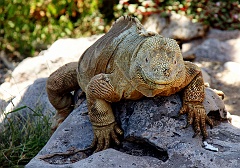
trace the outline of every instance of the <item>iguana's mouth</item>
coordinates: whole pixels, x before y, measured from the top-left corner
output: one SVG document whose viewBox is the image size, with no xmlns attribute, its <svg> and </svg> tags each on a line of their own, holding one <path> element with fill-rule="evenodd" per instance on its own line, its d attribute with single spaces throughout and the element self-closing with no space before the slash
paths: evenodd
<svg viewBox="0 0 240 168">
<path fill-rule="evenodd" d="M 141 67 L 139 65 L 137 69 L 136 68 L 137 72 L 137 77 L 142 81 L 150 86 L 165 85 L 167 85 L 173 82 L 174 79 L 170 80 L 155 80 L 151 79 L 145 75 L 145 74 Z"/>
</svg>

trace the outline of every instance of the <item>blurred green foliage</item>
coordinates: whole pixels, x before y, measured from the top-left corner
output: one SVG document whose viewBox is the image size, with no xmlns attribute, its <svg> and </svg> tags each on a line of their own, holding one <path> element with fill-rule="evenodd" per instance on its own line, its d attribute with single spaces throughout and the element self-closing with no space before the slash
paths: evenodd
<svg viewBox="0 0 240 168">
<path fill-rule="evenodd" d="M 178 0 L 180 1 L 172 0 L 147 0 L 149 1 L 143 0 L 121 0 L 119 4 L 115 6 L 118 12 L 117 17 L 124 14 L 127 15 L 131 14 L 136 16 L 141 19 L 145 16 L 151 15 L 153 13 L 160 13 L 163 15 L 167 15 L 173 12 L 185 15 L 190 18 L 195 22 L 201 22 L 212 27 L 224 30 L 240 29 L 240 4 L 239 0 L 231 0 L 227 1 L 223 0 Z"/>
<path fill-rule="evenodd" d="M 47 48 L 46 44 L 50 44 L 60 37 L 77 37 L 85 35 L 89 35 L 103 32 L 105 23 L 103 18 L 103 14 L 100 13 L 98 9 L 103 2 L 100 0 L 5 0 L 0 2 L 0 38 L 1 46 L 0 50 L 4 49 L 11 52 L 16 52 L 13 54 L 27 56 L 34 55 L 36 50 Z"/>
<path fill-rule="evenodd" d="M 4 50 L 10 53 L 14 56 L 24 57 L 36 55 L 41 49 L 46 49 L 48 45 L 52 43 L 59 38 L 66 37 L 74 37 L 87 36 L 106 32 L 110 27 L 112 21 L 122 15 L 132 15 L 136 16 L 140 19 L 153 13 L 168 14 L 172 12 L 180 13 L 189 17 L 194 21 L 203 23 L 219 29 L 240 29 L 240 5 L 238 0 L 232 0 L 228 1 L 220 0 L 181 0 L 177 1 L 173 0 L 93 0 L 0 0 L 0 50 Z"/>
</svg>

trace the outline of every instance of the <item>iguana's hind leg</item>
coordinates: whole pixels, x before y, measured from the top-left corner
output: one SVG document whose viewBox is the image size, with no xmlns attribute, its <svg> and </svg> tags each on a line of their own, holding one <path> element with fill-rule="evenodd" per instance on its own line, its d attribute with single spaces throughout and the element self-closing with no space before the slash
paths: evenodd
<svg viewBox="0 0 240 168">
<path fill-rule="evenodd" d="M 64 120 L 74 108 L 74 103 L 73 96 L 70 92 L 75 90 L 79 88 L 78 82 L 77 79 L 77 71 L 76 73 L 77 66 L 77 62 L 73 62 L 66 64 L 58 69 L 50 75 L 47 81 L 47 86 L 46 86 L 48 97 L 50 102 L 54 107 L 57 111 L 57 112 L 53 118 L 53 122 L 51 128 L 53 132 Z"/>
<path fill-rule="evenodd" d="M 110 75 L 108 74 L 98 74 L 92 78 L 87 87 L 86 96 L 87 98 L 89 114 L 91 123 L 92 123 L 94 134 L 94 139 L 92 145 L 92 147 L 96 145 L 97 147 L 95 151 L 96 152 L 103 150 L 108 148 L 110 144 L 110 139 L 112 139 L 118 144 L 120 143 L 118 139 L 117 134 L 122 134 L 123 132 L 118 126 L 115 121 L 115 119 L 111 106 L 110 102 L 115 102 L 120 100 L 120 96 L 118 95 L 114 89 L 114 88 L 111 83 Z"/>
</svg>

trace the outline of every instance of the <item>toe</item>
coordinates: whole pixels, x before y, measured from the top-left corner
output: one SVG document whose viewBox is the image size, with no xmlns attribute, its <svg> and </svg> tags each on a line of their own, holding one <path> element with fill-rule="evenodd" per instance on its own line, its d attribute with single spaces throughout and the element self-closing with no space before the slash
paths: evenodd
<svg viewBox="0 0 240 168">
<path fill-rule="evenodd" d="M 120 144 L 120 141 L 119 141 L 117 136 L 114 131 L 111 131 L 111 136 L 115 143 L 118 145 Z"/>
<path fill-rule="evenodd" d="M 180 110 L 179 115 L 182 115 L 187 113 L 188 111 L 187 105 L 183 105 L 183 106 Z"/>
<path fill-rule="evenodd" d="M 116 125 L 115 126 L 115 132 L 120 135 L 124 134 L 123 133 L 122 129 L 118 127 L 120 126 Z"/>
<path fill-rule="evenodd" d="M 200 121 L 199 110 L 197 110 L 194 114 L 194 128 L 195 134 L 192 136 L 195 137 L 200 133 Z"/>
<path fill-rule="evenodd" d="M 208 135 L 206 125 L 206 116 L 205 112 L 203 113 L 202 114 L 200 118 L 200 121 L 201 131 L 204 139 L 206 139 Z"/>
<path fill-rule="evenodd" d="M 210 127 L 212 130 L 214 123 L 213 125 L 213 121 L 207 116 L 206 117 L 206 122 Z"/>
<path fill-rule="evenodd" d="M 110 144 L 110 136 L 108 135 L 105 139 L 105 144 L 103 150 L 105 150 L 105 149 L 109 148 Z"/>
<path fill-rule="evenodd" d="M 99 137 L 98 140 L 97 147 L 95 151 L 93 152 L 95 153 L 100 151 L 103 150 L 104 142 L 104 141 L 103 137 Z"/>
<path fill-rule="evenodd" d="M 90 148 L 94 148 L 96 144 L 97 140 L 97 138 L 95 134 L 91 145 L 90 144 Z"/>
<path fill-rule="evenodd" d="M 194 113 L 191 109 L 188 114 L 187 123 L 189 125 L 191 125 L 193 122 Z"/>
</svg>

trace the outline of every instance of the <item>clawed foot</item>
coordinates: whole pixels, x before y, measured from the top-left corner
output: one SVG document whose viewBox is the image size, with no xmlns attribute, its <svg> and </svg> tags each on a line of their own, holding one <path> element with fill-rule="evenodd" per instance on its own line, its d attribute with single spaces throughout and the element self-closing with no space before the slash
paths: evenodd
<svg viewBox="0 0 240 168">
<path fill-rule="evenodd" d="M 193 136 L 194 137 L 201 133 L 203 135 L 203 139 L 205 139 L 209 136 L 208 135 L 206 127 L 206 123 L 207 124 L 212 128 L 213 127 L 213 123 L 211 119 L 207 116 L 206 112 L 202 104 L 197 103 L 193 102 L 184 104 L 180 111 L 180 115 L 188 113 L 187 124 L 185 127 L 185 128 L 193 124 L 193 126 L 195 133 Z"/>
<path fill-rule="evenodd" d="M 94 138 L 91 146 L 92 148 L 96 146 L 96 150 L 93 152 L 95 153 L 99 151 L 105 150 L 105 149 L 109 148 L 110 144 L 110 139 L 113 139 L 116 144 L 119 145 L 120 143 L 120 142 L 117 135 L 122 135 L 123 133 L 123 132 L 119 127 L 116 122 L 115 122 L 111 124 L 106 126 L 93 126 L 94 136 Z"/>
</svg>

